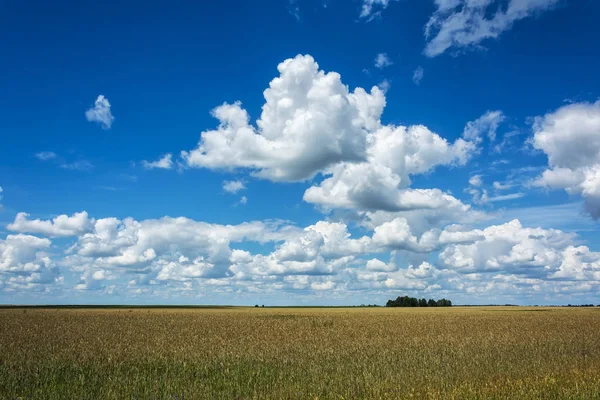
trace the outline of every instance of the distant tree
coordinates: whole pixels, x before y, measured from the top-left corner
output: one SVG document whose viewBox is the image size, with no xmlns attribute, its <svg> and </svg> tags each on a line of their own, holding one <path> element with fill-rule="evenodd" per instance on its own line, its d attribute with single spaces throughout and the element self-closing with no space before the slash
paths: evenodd
<svg viewBox="0 0 600 400">
<path fill-rule="evenodd" d="M 258 308 L 260 306 L 257 304 L 256 303 L 255 308 Z"/>
<path fill-rule="evenodd" d="M 388 300 L 386 303 L 386 307 L 452 307 L 452 302 L 444 298 L 437 300 L 432 299 L 426 300 L 425 298 L 419 299 L 414 297 L 410 297 L 405 295 L 406 296 L 399 296 L 394 300 Z"/>
</svg>

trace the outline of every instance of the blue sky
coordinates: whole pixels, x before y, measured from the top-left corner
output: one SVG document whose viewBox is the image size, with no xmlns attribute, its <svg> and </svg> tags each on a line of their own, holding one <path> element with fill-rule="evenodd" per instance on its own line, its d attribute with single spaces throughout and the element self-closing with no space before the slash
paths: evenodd
<svg viewBox="0 0 600 400">
<path fill-rule="evenodd" d="M 6 1 L 0 7 L 2 49 L 0 104 L 2 141 L 0 171 L 0 303 L 263 304 L 342 304 L 379 303 L 401 294 L 450 299 L 463 304 L 505 303 L 550 304 L 600 302 L 600 243 L 598 239 L 600 210 L 600 60 L 597 54 L 599 3 L 573 0 L 311 0 L 246 2 L 233 0 L 210 4 L 186 2 L 76 2 Z"/>
</svg>

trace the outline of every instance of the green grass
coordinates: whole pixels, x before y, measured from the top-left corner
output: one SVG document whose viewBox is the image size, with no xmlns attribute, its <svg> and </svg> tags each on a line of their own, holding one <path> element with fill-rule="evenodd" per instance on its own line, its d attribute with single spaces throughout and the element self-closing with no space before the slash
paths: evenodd
<svg viewBox="0 0 600 400">
<path fill-rule="evenodd" d="M 0 309 L 0 399 L 165 399 L 292 398 L 296 399 L 419 398 L 591 399 L 600 397 L 600 314 L 590 309 L 531 309 L 519 308 L 519 314 L 495 307 L 491 308 L 412 309 L 361 308 L 345 309 L 226 308 L 222 309 L 59 309 Z"/>
</svg>

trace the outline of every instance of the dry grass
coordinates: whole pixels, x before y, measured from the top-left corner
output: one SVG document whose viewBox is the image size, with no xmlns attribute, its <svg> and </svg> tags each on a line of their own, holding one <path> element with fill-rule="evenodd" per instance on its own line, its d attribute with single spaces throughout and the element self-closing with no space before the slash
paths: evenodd
<svg viewBox="0 0 600 400">
<path fill-rule="evenodd" d="M 233 309 L 170 310 L 158 309 L 82 310 L 20 309 L 0 310 L 0 398 L 65 399 L 86 398 L 135 399 L 274 398 L 346 399 L 353 398 L 508 398 L 574 398 L 583 399 L 600 398 L 600 309 L 451 308 L 447 309 Z"/>
</svg>

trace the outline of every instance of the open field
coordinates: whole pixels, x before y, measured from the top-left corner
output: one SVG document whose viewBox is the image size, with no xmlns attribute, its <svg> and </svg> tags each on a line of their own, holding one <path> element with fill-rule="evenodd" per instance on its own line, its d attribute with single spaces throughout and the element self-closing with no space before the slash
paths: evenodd
<svg viewBox="0 0 600 400">
<path fill-rule="evenodd" d="M 334 309 L 272 309 L 236 308 L 214 309 L 0 309 L 0 398 L 63 399 L 109 399 L 300 398 L 320 399 L 377 398 L 519 398 L 600 398 L 600 308 L 454 308 L 391 309 L 380 308 Z"/>
</svg>

